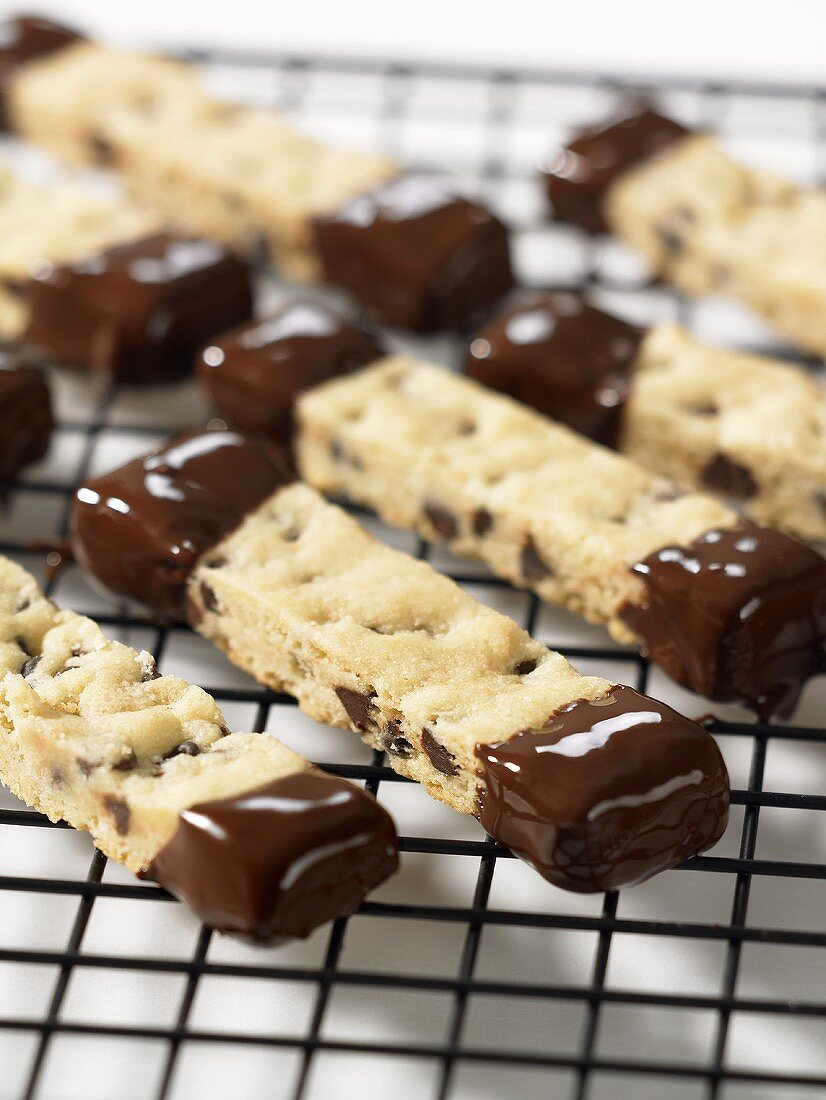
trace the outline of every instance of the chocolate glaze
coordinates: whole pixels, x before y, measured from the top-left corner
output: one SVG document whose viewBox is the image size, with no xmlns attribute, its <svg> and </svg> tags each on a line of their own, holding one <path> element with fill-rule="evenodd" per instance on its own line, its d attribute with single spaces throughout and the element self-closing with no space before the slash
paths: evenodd
<svg viewBox="0 0 826 1100">
<path fill-rule="evenodd" d="M 21 66 L 28 62 L 52 53 L 73 42 L 79 41 L 82 37 L 79 33 L 67 27 L 37 16 L 23 15 L 5 20 L 0 26 L 0 129 L 7 130 L 11 128 L 13 120 L 9 118 L 7 98 L 8 90 Z"/>
<path fill-rule="evenodd" d="M 502 223 L 483 206 L 458 197 L 430 178 L 410 173 L 355 198 L 337 212 L 316 219 L 315 233 L 325 278 L 350 290 L 356 298 L 389 324 L 421 331 L 466 328 L 481 321 L 513 284 L 508 235 Z"/>
<path fill-rule="evenodd" d="M 465 365 L 467 374 L 481 383 L 510 396 L 610 447 L 618 444 L 628 383 L 628 374 L 646 330 L 595 309 L 577 295 L 567 292 L 552 292 L 537 296 L 498 315 L 471 343 Z"/>
<path fill-rule="evenodd" d="M 550 716 L 542 728 L 522 730 L 506 741 L 475 747 L 484 788 L 480 803 L 479 819 L 493 838 L 512 849 L 555 885 L 579 892 L 603 891 L 639 882 L 712 846 L 723 833 L 728 816 L 729 788 L 727 772 L 717 745 L 706 731 L 663 704 L 620 685 L 599 702 L 577 701 Z"/>
<path fill-rule="evenodd" d="M 626 171 L 639 162 L 657 154 L 689 133 L 684 127 L 652 110 L 647 103 L 637 100 L 627 101 L 609 120 L 582 129 L 576 133 L 566 146 L 558 149 L 544 169 L 546 189 L 557 219 L 575 224 L 593 234 L 605 232 L 607 228 L 602 209 L 603 200 L 610 186 Z"/>
<path fill-rule="evenodd" d="M 196 805 L 182 812 L 177 831 L 144 873 L 187 903 L 211 927 L 259 942 L 276 943 L 295 937 L 306 937 L 321 923 L 354 912 L 369 891 L 386 879 L 398 867 L 398 840 L 391 817 L 371 795 L 345 781 L 313 771 L 304 771 L 283 777 L 255 791 Z"/>
<path fill-rule="evenodd" d="M 42 263 L 26 288 L 30 318 L 25 339 L 59 362 L 138 384 L 175 379 L 191 372 L 195 350 L 215 333 L 249 318 L 252 311 L 252 289 L 248 270 L 241 261 L 214 242 L 159 234 L 104 251 L 80 262 L 58 266 Z"/>
<path fill-rule="evenodd" d="M 156 451 L 78 487 L 73 503 L 70 532 L 71 544 L 77 561 L 110 589 L 145 603 L 162 619 L 183 617 L 185 609 L 186 581 L 198 558 L 227 534 L 272 493 L 291 479 L 265 443 L 232 431 L 206 431 L 182 436 Z"/>
<path fill-rule="evenodd" d="M 717 701 L 745 701 L 764 717 L 790 714 L 807 679 L 826 667 L 826 560 L 816 551 L 779 532 L 744 521 L 732 529 L 709 530 L 689 545 L 664 547 L 632 567 L 645 586 L 645 599 L 640 606 L 627 605 L 621 614 L 644 641 L 646 653 L 680 683 Z"/>
<path fill-rule="evenodd" d="M 327 307 L 308 299 L 288 303 L 268 318 L 240 326 L 201 349 L 196 361 L 198 375 L 218 411 L 229 424 L 242 430 L 265 434 L 280 444 L 291 437 L 293 403 L 300 392 L 325 380 L 358 368 L 382 356 L 384 351 L 379 341 L 369 332 L 349 323 Z"/>
<path fill-rule="evenodd" d="M 49 387 L 40 371 L 11 357 L 0 364 L 0 482 L 11 479 L 21 467 L 42 457 L 48 448 L 53 425 Z"/>
</svg>

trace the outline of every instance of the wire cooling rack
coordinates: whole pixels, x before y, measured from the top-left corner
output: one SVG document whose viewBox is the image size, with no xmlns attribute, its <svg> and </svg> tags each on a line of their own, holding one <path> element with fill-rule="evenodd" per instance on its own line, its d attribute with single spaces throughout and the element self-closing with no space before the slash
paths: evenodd
<svg viewBox="0 0 826 1100">
<path fill-rule="evenodd" d="M 731 826 L 714 852 L 622 894 L 583 898 L 556 890 L 462 819 L 395 775 L 352 735 L 319 727 L 302 716 L 289 698 L 262 691 L 182 625 L 158 630 L 134 607 L 116 607 L 70 567 L 47 585 L 58 602 L 95 615 L 113 635 L 153 652 L 162 670 L 190 677 L 216 694 L 233 728 L 271 730 L 331 771 L 367 785 L 393 811 L 402 832 L 402 871 L 353 916 L 283 949 L 258 950 L 212 935 L 157 887 L 137 881 L 90 848 L 88 838 L 48 821 L 0 791 L 0 1096 L 66 1100 L 177 1098 L 474 1098 L 741 1098 L 826 1097 L 826 739 L 824 682 L 811 684 L 790 726 L 757 724 L 737 707 L 714 708 L 714 723 L 734 784 Z M 647 279 L 632 257 L 615 244 L 586 242 L 576 231 L 546 222 L 535 169 L 543 153 L 575 123 L 602 115 L 629 81 L 587 74 L 208 52 L 192 55 L 217 93 L 279 107 L 308 130 L 344 144 L 385 149 L 409 163 L 435 164 L 495 207 L 514 228 L 518 272 L 526 285 L 588 288 L 601 303 L 643 324 L 674 317 L 708 340 L 776 351 L 771 336 L 742 311 L 716 300 L 693 304 Z M 12 486 L 8 509 L 0 518 L 0 548 L 43 576 L 44 555 L 30 544 L 64 534 L 71 487 L 89 472 L 103 471 L 146 449 L 173 428 L 202 421 L 206 414 L 191 383 L 144 393 L 115 392 L 97 406 L 80 378 L 54 376 L 60 425 L 50 457 Z M 651 82 L 667 110 L 690 124 L 714 125 L 737 155 L 808 182 L 824 177 L 824 89 L 697 82 L 667 78 Z M 589 671 L 635 685 L 698 717 L 710 708 L 593 628 L 366 516 L 378 535 L 429 560 Z M 447 365 L 461 362 L 463 340 L 437 337 L 396 343 Z M 288 291 L 271 278 L 262 278 L 262 302 L 275 302 Z"/>
</svg>

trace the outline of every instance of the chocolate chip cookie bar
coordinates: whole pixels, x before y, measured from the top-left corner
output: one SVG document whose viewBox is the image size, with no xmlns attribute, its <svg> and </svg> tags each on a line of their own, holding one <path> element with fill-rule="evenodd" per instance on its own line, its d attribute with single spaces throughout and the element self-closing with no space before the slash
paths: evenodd
<svg viewBox="0 0 826 1100">
<path fill-rule="evenodd" d="M 585 129 L 551 157 L 545 176 L 548 192 L 558 218 L 575 222 L 590 232 L 608 229 L 644 255 L 652 270 L 691 295 L 719 293 L 746 303 L 772 327 L 801 348 L 821 356 L 826 352 L 826 193 L 820 189 L 804 189 L 761 170 L 745 167 L 732 160 L 714 137 L 688 131 L 644 105 L 635 102 L 606 123 Z"/>
<path fill-rule="evenodd" d="M 401 166 L 384 156 L 333 148 L 296 131 L 274 112 L 233 105 L 208 98 L 191 71 L 167 60 L 124 53 L 84 42 L 24 68 L 10 91 L 12 121 L 19 133 L 76 163 L 107 163 L 117 170 L 133 191 L 149 200 L 182 232 L 212 236 L 239 252 L 272 258 L 284 275 L 300 281 L 323 279 L 343 286 L 386 322 L 415 329 L 465 328 L 477 322 L 513 284 L 508 240 L 504 225 L 481 204 L 464 199 L 423 174 L 401 174 Z"/>
<path fill-rule="evenodd" d="M 245 263 L 214 241 L 159 233 L 115 246 L 73 262 L 43 265 L 35 269 L 25 291 L 29 317 L 24 336 L 26 342 L 55 361 L 133 385 L 173 380 L 191 372 L 196 349 L 211 335 L 251 317 L 253 302 L 252 279 Z"/>
<path fill-rule="evenodd" d="M 727 809 L 727 779 L 717 748 L 704 730 L 634 690 L 582 675 L 508 619 L 481 604 L 429 566 L 380 544 L 346 513 L 300 482 L 285 483 L 274 467 L 267 488 L 266 453 L 258 443 L 225 433 L 208 433 L 171 446 L 92 481 L 77 492 L 71 537 L 77 558 L 114 590 L 139 595 L 134 577 L 144 576 L 144 595 L 161 611 L 170 606 L 173 569 L 177 606 L 183 603 L 190 623 L 263 684 L 295 695 L 305 712 L 319 721 L 356 730 L 369 744 L 386 752 L 391 766 L 461 812 L 477 815 L 490 834 L 519 853 L 556 885 L 582 891 L 607 889 L 642 879 L 710 846 L 724 829 Z M 262 499 L 239 521 L 242 504 L 225 496 L 226 466 L 248 466 Z M 131 565 L 116 575 L 107 565 L 116 531 L 118 544 L 130 546 Z M 205 534 L 203 505 L 227 500 L 222 521 Z M 166 471 L 163 485 L 154 480 L 158 469 Z"/>
<path fill-rule="evenodd" d="M 56 608 L 38 589 L 34 580 L 16 564 L 0 557 L 0 778 L 14 794 L 51 818 L 89 832 L 98 848 L 136 873 L 159 882 L 190 905 L 204 921 L 217 929 L 268 942 L 306 935 L 321 922 L 356 910 L 366 893 L 394 871 L 397 860 L 396 834 L 388 814 L 365 791 L 315 770 L 308 762 L 266 734 L 229 733 L 211 696 L 174 676 L 161 676 L 151 656 L 107 639 L 92 620 Z"/>
<path fill-rule="evenodd" d="M 805 681 L 823 667 L 826 636 L 826 561 L 817 552 L 774 530 L 755 526 L 712 496 L 686 491 L 634 461 L 603 448 L 515 402 L 456 375 L 405 357 L 397 356 L 308 392 L 298 403 L 297 456 L 302 475 L 317 488 L 370 506 L 389 522 L 448 543 L 456 553 L 484 560 L 498 575 L 607 627 L 618 641 L 639 644 L 679 682 L 713 699 L 746 701 L 764 715 L 791 710 Z"/>
<path fill-rule="evenodd" d="M 25 329 L 29 314 L 26 298 L 26 289 L 33 274 L 47 275 L 53 265 L 81 260 L 110 246 L 135 239 L 156 231 L 160 224 L 159 216 L 128 198 L 105 198 L 87 188 L 65 182 L 44 185 L 34 183 L 5 169 L 0 169 L 0 337 L 18 339 Z"/>
<path fill-rule="evenodd" d="M 41 458 L 47 451 L 54 426 L 49 388 L 42 372 L 12 355 L 0 361 L 0 415 L 3 419 L 0 434 L 0 501 L 2 497 L 2 483 L 10 480 L 25 465 Z"/>
<path fill-rule="evenodd" d="M 618 448 L 659 473 L 732 499 L 755 519 L 811 541 L 826 541 L 826 387 L 823 380 L 793 365 L 702 344 L 676 325 L 659 325 L 648 331 L 595 309 L 577 295 L 563 292 L 535 295 L 498 316 L 471 341 L 464 369 L 472 378 L 522 402 L 596 440 Z"/>
</svg>

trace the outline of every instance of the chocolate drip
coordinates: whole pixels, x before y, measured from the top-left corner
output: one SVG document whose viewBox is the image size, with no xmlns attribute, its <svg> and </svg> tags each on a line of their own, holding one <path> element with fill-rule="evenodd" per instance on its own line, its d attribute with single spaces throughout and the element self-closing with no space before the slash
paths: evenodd
<svg viewBox="0 0 826 1100">
<path fill-rule="evenodd" d="M 481 321 L 513 284 L 507 232 L 501 222 L 483 206 L 458 197 L 430 178 L 410 173 L 355 198 L 333 214 L 316 219 L 315 233 L 325 278 L 350 290 L 356 298 L 389 324 L 421 331 L 466 328 Z"/>
<path fill-rule="evenodd" d="M 0 434 L 0 482 L 11 479 L 21 467 L 42 457 L 47 451 L 53 426 L 49 388 L 42 374 L 35 368 L 24 364 L 12 358 L 0 364 L 0 409 L 3 419 Z"/>
<path fill-rule="evenodd" d="M 625 172 L 638 163 L 659 153 L 689 133 L 684 127 L 652 110 L 645 102 L 633 100 L 625 103 L 610 120 L 579 130 L 566 146 L 557 151 L 545 168 L 546 189 L 557 219 L 575 224 L 593 234 L 607 231 L 602 205 L 609 187 Z"/>
<path fill-rule="evenodd" d="M 17 16 L 4 21 L 0 26 L 0 129 L 7 130 L 13 128 L 13 120 L 9 116 L 7 97 L 9 89 L 20 68 L 28 62 L 48 55 L 82 38 L 79 33 L 67 27 L 43 18 L 32 16 Z"/>
<path fill-rule="evenodd" d="M 367 331 L 347 322 L 325 306 L 308 300 L 291 302 L 266 319 L 241 326 L 201 349 L 196 362 L 198 375 L 218 411 L 231 426 L 247 431 L 265 434 L 280 444 L 289 440 L 292 433 L 292 408 L 298 393 L 323 381 L 356 369 L 382 356 L 384 351 L 378 339 Z"/>
<path fill-rule="evenodd" d="M 71 545 L 78 562 L 110 589 L 143 602 L 164 619 L 184 616 L 186 581 L 198 558 L 239 524 L 245 516 L 291 478 L 264 443 L 231 431 L 206 431 L 182 436 L 156 451 L 81 486 L 75 494 L 71 520 Z"/>
<path fill-rule="evenodd" d="M 398 868 L 398 841 L 391 817 L 371 795 L 340 779 L 310 770 L 286 776 L 256 790 L 182 810 L 176 834 L 154 859 L 143 876 L 155 880 L 185 902 L 211 927 L 259 942 L 277 943 L 295 937 L 306 937 L 321 923 L 354 912 L 367 894 Z"/>
<path fill-rule="evenodd" d="M 571 292 L 545 293 L 509 310 L 493 320 L 471 343 L 465 365 L 468 376 L 535 409 L 608 446 L 618 445 L 630 370 L 646 330 L 599 311 Z"/>
<path fill-rule="evenodd" d="M 744 521 L 734 528 L 709 530 L 687 546 L 667 546 L 632 566 L 646 588 L 644 600 L 640 606 L 626 605 L 621 615 L 645 643 L 645 652 L 680 683 L 717 701 L 745 701 L 763 717 L 790 714 L 807 679 L 823 669 L 826 650 L 826 561 L 818 552 L 777 531 Z"/>
<path fill-rule="evenodd" d="M 59 362 L 138 384 L 176 379 L 191 372 L 193 356 L 199 346 L 217 332 L 249 318 L 252 311 L 252 287 L 246 265 L 215 242 L 159 234 L 104 251 L 83 261 L 61 265 L 42 264 L 28 285 L 27 296 L 30 318 L 25 339 Z"/>
<path fill-rule="evenodd" d="M 608 890 L 638 882 L 712 846 L 723 833 L 727 820 L 729 800 L 728 775 L 717 745 L 707 732 L 670 708 L 627 687 L 618 686 L 599 702 L 577 701 L 550 716 L 543 728 L 522 730 L 504 742 L 476 745 L 483 787 L 479 818 L 492 837 L 532 864 L 546 879 L 563 888 L 581 892 Z"/>
</svg>

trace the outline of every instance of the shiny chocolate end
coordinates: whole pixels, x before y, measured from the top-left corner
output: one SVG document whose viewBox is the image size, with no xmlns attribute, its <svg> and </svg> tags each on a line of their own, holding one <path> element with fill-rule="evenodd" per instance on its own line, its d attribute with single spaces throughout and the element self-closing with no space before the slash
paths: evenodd
<svg viewBox="0 0 826 1100">
<path fill-rule="evenodd" d="M 319 924 L 355 912 L 367 894 L 398 868 L 398 839 L 391 817 L 371 795 L 345 781 L 311 770 L 291 774 L 259 789 L 232 797 L 196 805 L 182 812 L 177 832 L 144 873 L 189 905 L 205 923 L 219 931 L 238 935 L 258 943 L 276 943 L 308 936 Z"/>
<path fill-rule="evenodd" d="M 826 560 L 816 551 L 775 530 L 744 521 L 733 528 L 709 530 L 687 546 L 668 546 L 632 566 L 646 588 L 643 604 L 623 608 L 623 617 L 644 642 L 646 653 L 680 683 L 714 700 L 744 702 L 765 718 L 792 712 L 805 682 L 826 667 Z"/>
<path fill-rule="evenodd" d="M 687 130 L 674 121 L 657 113 L 644 101 L 632 100 L 625 103 L 609 120 L 578 131 L 569 142 L 554 153 L 544 168 L 545 185 L 556 219 L 574 224 L 591 234 L 599 234 L 607 230 L 603 212 L 603 200 L 611 185 L 626 171 L 639 162 L 655 155 L 688 134 Z"/>
<path fill-rule="evenodd" d="M 502 223 L 486 208 L 452 193 L 430 177 L 409 173 L 353 199 L 337 212 L 318 218 L 314 228 L 325 279 L 346 288 L 385 323 L 419 331 L 446 329 L 463 330 L 481 322 L 513 284 L 508 234 Z"/>
<path fill-rule="evenodd" d="M 35 368 L 13 357 L 0 363 L 0 408 L 3 418 L 3 426 L 0 432 L 0 483 L 10 480 L 21 467 L 42 457 L 47 451 L 53 427 L 50 392 L 43 374 Z"/>
<path fill-rule="evenodd" d="M 161 620 L 184 618 L 186 605 L 186 582 L 199 557 L 233 530 L 272 493 L 292 480 L 291 473 L 264 441 L 232 431 L 202 431 L 179 437 L 158 450 L 78 487 L 73 501 L 70 528 L 71 547 L 77 561 L 110 590 L 148 605 Z"/>
<path fill-rule="evenodd" d="M 536 296 L 498 316 L 471 341 L 465 365 L 466 373 L 477 381 L 515 399 L 607 446 L 616 446 L 620 437 L 629 373 L 646 330 L 596 309 L 571 292 L 552 292 Z"/>
<path fill-rule="evenodd" d="M 171 381 L 191 373 L 197 348 L 215 333 L 248 319 L 252 312 L 252 284 L 246 265 L 216 242 L 159 234 L 105 250 L 81 261 L 59 265 L 39 264 L 25 290 L 29 319 L 25 338 L 30 344 L 58 362 L 134 385 Z"/>
<path fill-rule="evenodd" d="M 730 784 L 718 746 L 706 731 L 666 706 L 627 687 L 617 686 L 604 699 L 594 702 L 580 700 L 551 715 L 542 728 L 522 730 L 506 741 L 476 746 L 484 788 L 478 817 L 492 837 L 529 863 L 555 886 L 578 892 L 598 892 L 640 882 L 709 848 L 721 837 L 727 823 Z"/>
<path fill-rule="evenodd" d="M 381 343 L 372 333 L 347 321 L 325 305 L 309 300 L 297 300 L 288 303 L 268 317 L 242 325 L 212 341 L 199 352 L 196 363 L 198 376 L 218 412 L 231 426 L 247 432 L 264 434 L 278 445 L 287 445 L 292 434 L 294 401 L 301 392 L 325 381 L 361 367 L 381 357 L 384 353 Z"/>
</svg>

